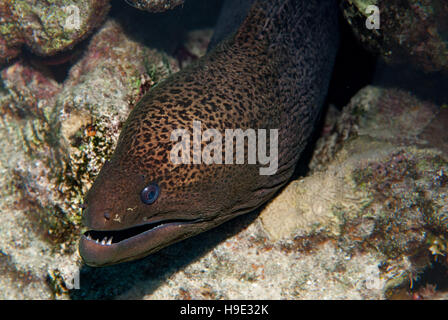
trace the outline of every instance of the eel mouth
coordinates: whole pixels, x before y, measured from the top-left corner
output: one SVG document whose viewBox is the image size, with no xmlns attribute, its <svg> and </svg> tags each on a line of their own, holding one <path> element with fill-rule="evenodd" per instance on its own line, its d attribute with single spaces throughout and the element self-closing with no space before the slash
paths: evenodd
<svg viewBox="0 0 448 320">
<path fill-rule="evenodd" d="M 156 251 L 169 244 L 178 237 L 184 238 L 182 235 L 202 220 L 198 219 L 193 220 L 179 219 L 171 219 L 152 222 L 120 230 L 90 230 L 85 232 L 80 239 L 79 247 L 79 251 L 83 259 L 88 265 L 95 266 L 102 266 L 109 265 L 136 259 L 148 254 Z"/>
<path fill-rule="evenodd" d="M 105 246 L 113 245 L 134 237 L 138 237 L 143 234 L 149 232 L 172 225 L 189 224 L 194 223 L 199 221 L 197 220 L 190 220 L 175 219 L 171 220 L 165 220 L 154 222 L 144 224 L 124 229 L 118 230 L 91 230 L 87 231 L 82 235 L 89 241 L 93 241 L 97 244 Z"/>
</svg>

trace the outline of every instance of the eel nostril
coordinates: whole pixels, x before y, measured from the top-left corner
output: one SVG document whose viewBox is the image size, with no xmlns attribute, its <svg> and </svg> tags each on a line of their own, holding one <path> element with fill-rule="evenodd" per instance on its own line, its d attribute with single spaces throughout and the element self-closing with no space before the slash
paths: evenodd
<svg viewBox="0 0 448 320">
<path fill-rule="evenodd" d="M 107 220 L 110 220 L 111 216 L 109 212 L 105 212 L 104 214 L 104 218 Z"/>
</svg>

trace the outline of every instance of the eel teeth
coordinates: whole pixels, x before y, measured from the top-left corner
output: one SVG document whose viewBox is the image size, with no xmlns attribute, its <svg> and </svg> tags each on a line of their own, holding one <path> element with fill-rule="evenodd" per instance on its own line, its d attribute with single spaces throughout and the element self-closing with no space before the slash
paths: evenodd
<svg viewBox="0 0 448 320">
<path fill-rule="evenodd" d="M 90 240 L 94 241 L 98 244 L 105 245 L 111 245 L 112 243 L 113 237 L 111 236 L 110 238 L 106 237 L 104 237 L 101 241 L 98 239 L 93 239 L 91 235 L 89 234 L 86 235 L 87 239 Z"/>
</svg>

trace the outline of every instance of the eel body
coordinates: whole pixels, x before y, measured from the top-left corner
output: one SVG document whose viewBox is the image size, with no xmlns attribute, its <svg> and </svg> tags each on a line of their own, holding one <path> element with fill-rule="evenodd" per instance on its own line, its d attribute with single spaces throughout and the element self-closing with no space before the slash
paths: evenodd
<svg viewBox="0 0 448 320">
<path fill-rule="evenodd" d="M 79 248 L 81 256 L 88 265 L 101 266 L 137 259 L 157 251 L 166 246 L 210 229 L 234 217 L 254 210 L 270 199 L 283 186 L 287 183 L 308 140 L 326 95 L 338 44 L 337 15 L 337 4 L 335 0 L 229 0 L 244 2 L 249 9 L 238 28 L 213 48 L 208 54 L 150 90 L 133 109 L 123 127 L 117 146 L 111 159 L 103 167 L 85 199 L 83 221 L 89 229 L 81 238 Z M 198 125 L 202 133 L 211 128 L 225 136 L 226 129 L 254 130 L 257 134 L 265 129 L 267 153 L 277 145 L 275 170 L 269 174 L 262 174 L 260 169 L 268 167 L 266 163 L 249 161 L 251 156 L 247 153 L 242 164 L 224 164 L 224 141 L 222 147 L 222 163 L 201 161 L 201 153 L 195 153 L 195 140 L 203 149 L 218 138 L 195 137 L 194 125 Z M 176 129 L 191 134 L 191 140 L 181 140 L 191 145 L 190 163 L 173 162 L 172 151 L 177 142 L 171 138 Z M 244 143 L 248 150 L 249 137 Z"/>
</svg>

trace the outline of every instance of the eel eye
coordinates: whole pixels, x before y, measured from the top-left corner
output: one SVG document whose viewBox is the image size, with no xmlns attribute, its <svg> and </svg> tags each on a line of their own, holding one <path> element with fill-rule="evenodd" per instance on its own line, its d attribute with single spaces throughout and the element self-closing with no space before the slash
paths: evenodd
<svg viewBox="0 0 448 320">
<path fill-rule="evenodd" d="M 142 190 L 140 195 L 141 199 L 142 202 L 149 205 L 150 204 L 154 203 L 158 197 L 160 192 L 160 189 L 157 183 L 151 183 Z"/>
</svg>

